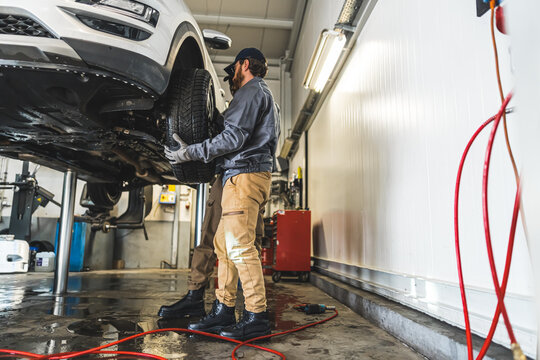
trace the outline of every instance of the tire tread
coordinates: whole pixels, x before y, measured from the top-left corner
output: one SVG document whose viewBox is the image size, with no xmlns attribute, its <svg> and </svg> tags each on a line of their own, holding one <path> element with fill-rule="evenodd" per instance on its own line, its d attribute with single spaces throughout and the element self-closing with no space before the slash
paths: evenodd
<svg viewBox="0 0 540 360">
<path fill-rule="evenodd" d="M 199 143 L 211 137 L 212 133 L 213 111 L 207 115 L 207 101 L 213 98 L 208 96 L 209 92 L 213 92 L 211 76 L 208 71 L 201 69 L 191 69 L 180 72 L 173 77 L 171 84 L 168 115 L 167 140 L 169 146 L 177 145 L 171 136 L 176 132 L 183 140 L 189 144 Z M 172 166 L 174 174 L 181 183 L 190 184 L 205 183 L 210 181 L 214 175 L 216 165 L 214 160 L 208 164 L 198 161 L 193 161 Z"/>
</svg>

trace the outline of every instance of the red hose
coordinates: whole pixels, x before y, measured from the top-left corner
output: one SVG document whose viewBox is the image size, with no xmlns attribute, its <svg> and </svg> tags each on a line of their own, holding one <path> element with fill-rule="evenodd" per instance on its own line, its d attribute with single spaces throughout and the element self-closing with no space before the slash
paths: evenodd
<svg viewBox="0 0 540 360">
<path fill-rule="evenodd" d="M 43 356 L 38 355 L 37 360 L 52 360 L 69 359 L 93 353 L 97 353 L 100 350 L 126 342 L 130 340 L 151 334 L 165 332 L 173 332 L 190 333 L 210 337 L 235 343 L 240 344 L 243 342 L 241 341 L 232 339 L 209 333 L 199 331 L 180 328 L 168 328 L 166 329 L 160 329 L 152 330 L 138 334 L 107 344 L 101 346 L 78 352 L 54 354 Z M 281 353 L 275 350 L 251 344 L 245 344 L 248 346 L 272 353 L 279 356 L 284 360 L 285 356 Z M 167 360 L 163 358 L 158 358 L 161 360 Z M 148 354 L 140 353 L 142 355 L 147 355 Z"/>
<path fill-rule="evenodd" d="M 495 119 L 495 115 L 481 125 L 471 138 L 468 143 L 464 151 L 460 162 L 456 182 L 454 202 L 454 218 L 455 244 L 457 267 L 462 301 L 465 321 L 466 334 L 468 353 L 468 359 L 472 360 L 473 358 L 472 336 L 467 303 L 463 276 L 460 251 L 459 228 L 459 201 L 460 185 L 464 164 L 471 146 L 477 137 L 484 128 Z"/>
<path fill-rule="evenodd" d="M 180 328 L 157 329 L 134 335 L 108 344 L 83 351 L 77 352 L 62 353 L 47 355 L 42 355 L 14 350 L 0 349 L 0 353 L 22 356 L 26 358 L 38 360 L 49 360 L 70 359 L 89 354 L 111 354 L 126 355 L 138 357 L 145 357 L 160 360 L 168 360 L 164 358 L 156 355 L 143 353 L 122 351 L 100 351 L 103 349 L 140 337 L 155 333 L 168 332 L 178 332 L 196 334 L 239 344 L 233 350 L 231 355 L 233 360 L 238 360 L 235 356 L 236 351 L 242 346 L 247 346 L 275 354 L 284 360 L 286 359 L 285 355 L 278 351 L 268 348 L 252 344 L 250 342 L 299 331 L 326 322 L 338 316 L 338 311 L 334 310 L 334 314 L 328 318 L 293 329 L 251 339 L 244 342 L 214 334 L 199 331 Z"/>
<path fill-rule="evenodd" d="M 125 355 L 151 358 L 159 360 L 168 360 L 164 358 L 156 355 L 143 353 L 123 351 L 96 351 L 91 354 L 104 354 Z M 0 349 L 0 353 L 5 353 L 9 355 L 16 355 L 21 356 L 32 359 L 37 358 L 42 358 L 42 356 L 38 354 L 20 351 Z M 59 356 L 77 354 L 74 352 L 68 352 L 64 353 L 55 354 Z"/>
<path fill-rule="evenodd" d="M 239 360 L 235 356 L 236 351 L 241 347 L 245 345 L 249 346 L 251 342 L 260 340 L 291 333 L 303 330 L 310 327 L 326 322 L 338 316 L 338 312 L 334 308 L 335 314 L 327 318 L 320 321 L 309 324 L 293 329 L 281 332 L 263 336 L 254 338 L 237 345 L 233 350 L 231 356 L 233 360 Z"/>
<path fill-rule="evenodd" d="M 520 184 L 518 181 L 518 187 L 515 200 L 512 220 L 507 251 L 505 267 L 502 280 L 501 291 L 504 298 L 508 281 L 513 251 L 517 222 L 520 209 Z M 501 312 L 501 307 L 499 301 L 491 324 L 490 329 L 482 347 L 477 357 L 477 360 L 483 359 L 489 347 L 495 332 Z"/>
<path fill-rule="evenodd" d="M 505 267 L 502 280 L 501 291 L 504 298 L 505 294 L 509 276 L 510 267 L 511 263 L 515 237 L 515 233 L 516 229 L 520 206 L 520 193 L 519 182 L 518 184 L 518 188 L 516 195 L 513 213 L 511 228 L 508 245 L 506 259 Z M 501 306 L 498 302 L 495 314 L 494 314 L 490 329 L 482 347 L 477 357 L 477 360 L 481 360 L 485 355 L 488 349 L 495 332 L 501 312 Z"/>
<path fill-rule="evenodd" d="M 520 206 L 520 183 L 518 178 L 517 188 L 510 233 L 509 238 L 505 266 L 500 291 L 503 299 L 504 298 L 508 281 L 515 239 L 515 235 Z M 479 353 L 477 359 L 482 359 L 487 351 L 487 350 L 495 332 L 498 321 L 502 311 L 501 301 L 498 301 L 497 308 L 488 334 L 482 348 Z"/>
<path fill-rule="evenodd" d="M 483 179 L 482 198 L 483 208 L 484 226 L 488 256 L 494 285 L 498 300 L 498 306 L 500 306 L 505 325 L 512 344 L 516 343 L 516 339 L 509 319 L 504 301 L 504 296 L 501 291 L 496 268 L 491 240 L 489 219 L 488 200 L 488 182 L 490 162 L 491 156 L 495 135 L 503 113 L 505 112 L 505 109 L 512 97 L 511 92 L 505 100 L 494 122 L 487 146 L 484 167 Z"/>
<path fill-rule="evenodd" d="M 469 360 L 473 360 L 473 354 L 472 337 L 464 283 L 461 260 L 459 240 L 459 194 L 461 178 L 464 164 L 470 148 L 480 132 L 490 123 L 494 120 L 496 120 L 488 145 L 488 150 L 489 154 L 493 145 L 493 141 L 497 126 L 507 105 L 513 95 L 511 93 L 505 101 L 497 115 L 489 119 L 481 125 L 471 138 L 465 149 L 460 162 L 456 182 L 454 205 L 454 218 L 455 240 L 456 253 L 458 272 L 465 322 L 468 353 Z M 497 293 L 498 301 L 497 309 L 493 318 L 489 333 L 477 358 L 482 359 L 488 349 L 494 334 L 501 312 L 506 310 L 504 306 L 504 296 L 508 280 L 514 243 L 517 220 L 519 212 L 520 197 L 519 182 L 517 191 L 507 252 L 505 267 L 502 284 Z M 488 256 L 491 249 L 490 263 L 494 263 L 492 249 L 489 242 L 488 249 Z M 486 157 L 487 171 L 489 171 L 489 159 Z M 487 186 L 485 195 L 482 199 L 487 199 Z M 484 179 L 487 184 L 487 175 Z M 494 275 L 496 279 L 496 268 Z M 489 224 L 489 217 L 486 222 Z M 498 287 L 498 280 L 496 287 Z"/>
<path fill-rule="evenodd" d="M 40 355 L 32 353 L 20 351 L 3 349 L 0 349 L 0 353 L 4 353 L 10 355 L 17 355 L 22 356 L 28 358 L 35 358 L 40 356 Z"/>
</svg>

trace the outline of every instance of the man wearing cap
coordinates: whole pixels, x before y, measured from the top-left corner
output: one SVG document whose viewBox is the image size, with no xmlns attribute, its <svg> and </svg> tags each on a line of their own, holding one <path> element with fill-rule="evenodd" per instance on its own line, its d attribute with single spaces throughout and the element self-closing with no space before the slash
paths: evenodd
<svg viewBox="0 0 540 360">
<path fill-rule="evenodd" d="M 223 176 L 222 215 L 214 240 L 215 250 L 219 260 L 218 275 L 219 289 L 216 290 L 216 300 L 210 313 L 199 322 L 190 324 L 189 329 L 211 332 L 220 332 L 220 335 L 236 339 L 247 339 L 271 333 L 266 307 L 266 295 L 261 263 L 255 244 L 257 221 L 268 200 L 271 181 L 271 174 L 275 161 L 274 157 L 279 133 L 279 112 L 271 93 L 263 78 L 267 72 L 267 64 L 264 55 L 254 47 L 241 50 L 234 62 L 225 69 L 232 82 L 231 89 L 234 94 L 234 98 L 224 115 L 224 131 L 213 138 L 197 144 L 188 145 L 175 135 L 179 146 L 173 149 L 166 147 L 165 154 L 172 163 L 181 163 L 191 161 L 200 161 L 209 162 L 218 157 L 222 159 Z M 245 309 L 241 320 L 237 324 L 235 318 L 235 308 L 238 278 L 242 283 L 245 301 Z"/>
<path fill-rule="evenodd" d="M 201 241 L 199 245 L 194 248 L 190 270 L 190 274 L 187 281 L 188 293 L 172 305 L 165 305 L 161 306 L 158 312 L 158 316 L 169 319 L 190 316 L 202 316 L 206 315 L 204 304 L 204 295 L 206 287 L 214 270 L 214 266 L 216 262 L 216 255 L 214 251 L 214 239 L 220 220 L 222 212 L 221 201 L 223 188 L 222 183 L 222 176 L 219 172 L 210 183 L 210 190 L 209 197 L 206 203 L 205 214 L 201 231 Z M 257 224 L 255 245 L 260 255 L 264 230 L 263 213 L 261 212 L 258 219 Z M 224 70 L 228 71 L 228 75 L 223 79 L 228 82 L 232 96 L 238 89 L 231 79 L 234 77 L 234 67 L 229 66 Z"/>
</svg>

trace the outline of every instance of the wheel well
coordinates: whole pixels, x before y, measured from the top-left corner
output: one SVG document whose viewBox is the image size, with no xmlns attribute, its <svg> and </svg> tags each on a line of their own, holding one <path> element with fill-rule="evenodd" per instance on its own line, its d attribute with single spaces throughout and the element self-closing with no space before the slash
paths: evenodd
<svg viewBox="0 0 540 360">
<path fill-rule="evenodd" d="M 176 57 L 172 72 L 174 73 L 180 70 L 183 70 L 195 68 L 205 68 L 204 63 L 203 57 L 201 51 L 197 42 L 193 37 L 187 37 L 182 44 L 181 48 L 180 48 Z"/>
</svg>

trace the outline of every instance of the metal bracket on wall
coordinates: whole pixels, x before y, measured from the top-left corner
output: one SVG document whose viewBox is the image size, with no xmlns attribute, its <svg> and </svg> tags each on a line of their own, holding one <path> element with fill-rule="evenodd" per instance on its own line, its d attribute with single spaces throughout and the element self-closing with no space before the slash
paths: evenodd
<svg viewBox="0 0 540 360">
<path fill-rule="evenodd" d="M 476 0 L 476 3 L 477 17 L 480 17 L 490 10 L 490 6 L 489 2 L 486 2 L 482 0 Z"/>
</svg>

